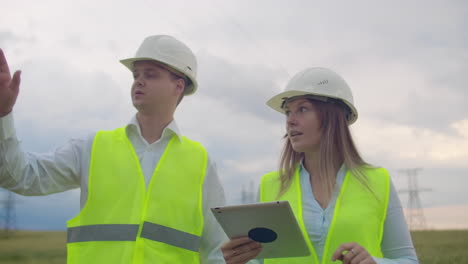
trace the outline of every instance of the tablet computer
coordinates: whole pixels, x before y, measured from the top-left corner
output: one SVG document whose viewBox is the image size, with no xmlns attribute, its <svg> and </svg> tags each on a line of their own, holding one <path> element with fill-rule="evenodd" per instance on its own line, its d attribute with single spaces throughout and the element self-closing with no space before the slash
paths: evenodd
<svg viewBox="0 0 468 264">
<path fill-rule="evenodd" d="M 244 236 L 248 236 L 253 240 L 262 243 L 262 250 L 256 258 L 262 259 L 265 258 L 278 258 L 308 256 L 310 252 L 301 230 L 288 201 L 276 201 L 270 202 L 228 206 L 210 208 L 213 214 L 229 238 L 234 238 Z"/>
</svg>

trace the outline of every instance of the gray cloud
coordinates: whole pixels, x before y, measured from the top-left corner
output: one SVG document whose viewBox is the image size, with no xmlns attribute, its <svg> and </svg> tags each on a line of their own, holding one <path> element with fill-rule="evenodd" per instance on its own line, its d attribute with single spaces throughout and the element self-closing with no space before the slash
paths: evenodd
<svg viewBox="0 0 468 264">
<path fill-rule="evenodd" d="M 40 130 L 47 131 L 51 130 L 64 134 L 76 133 L 81 134 L 87 131 L 106 128 L 117 125 L 121 121 L 128 119 L 132 112 L 129 94 L 105 72 L 85 73 L 73 67 L 65 61 L 60 60 L 36 58 L 25 62 L 21 65 L 22 73 L 22 81 L 20 94 L 15 109 L 15 114 L 17 121 L 32 126 L 36 125 Z"/>
<path fill-rule="evenodd" d="M 6 47 L 9 42 L 14 42 L 16 38 L 14 34 L 10 32 L 6 31 L 0 31 L 0 47 L 4 48 L 5 47 Z"/>
<path fill-rule="evenodd" d="M 248 112 L 267 119 L 278 120 L 279 115 L 266 106 L 266 101 L 272 97 L 278 91 L 282 89 L 278 84 L 289 77 L 287 73 L 280 69 L 274 69 L 259 65 L 246 64 L 246 65 L 233 64 L 221 58 L 213 56 L 209 54 L 204 53 L 198 55 L 200 64 L 199 77 L 200 88 L 199 94 L 214 98 L 220 100 L 240 110 Z"/>
<path fill-rule="evenodd" d="M 360 88 L 350 83 L 357 93 L 356 100 L 364 106 L 363 116 L 387 120 L 398 123 L 450 133 L 450 124 L 468 117 L 468 110 L 465 103 L 467 97 L 465 72 L 468 72 L 468 49 L 467 34 L 464 29 L 467 24 L 467 5 L 462 2 L 441 3 L 436 1 L 422 2 L 403 2 L 375 3 L 367 1 L 360 1 L 349 3 L 316 3 L 308 1 L 279 2 L 261 1 L 256 4 L 263 7 L 262 12 L 251 8 L 249 3 L 240 1 L 220 13 L 212 12 L 212 16 L 218 23 L 211 23 L 207 20 L 201 20 L 185 28 L 193 42 L 206 42 L 207 34 L 196 34 L 195 32 L 209 32 L 210 40 L 204 49 L 223 57 L 229 56 L 234 65 L 254 65 L 258 62 L 274 69 L 280 69 L 284 72 L 278 80 L 278 75 L 269 75 L 271 79 L 281 86 L 286 82 L 290 75 L 306 67 L 315 66 L 331 67 L 341 73 L 348 80 L 359 78 L 373 78 L 368 70 L 379 72 L 377 80 L 364 82 Z M 270 89 L 269 94 L 278 89 Z M 257 89 L 261 95 L 264 90 Z M 394 72 L 387 72 L 389 68 Z"/>
</svg>

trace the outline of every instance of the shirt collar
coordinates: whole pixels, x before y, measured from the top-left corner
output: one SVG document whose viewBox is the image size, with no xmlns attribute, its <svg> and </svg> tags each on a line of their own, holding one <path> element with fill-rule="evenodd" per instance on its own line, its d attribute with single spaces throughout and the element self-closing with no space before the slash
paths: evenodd
<svg viewBox="0 0 468 264">
<path fill-rule="evenodd" d="M 344 180 L 346 173 L 347 169 L 345 164 L 343 163 L 337 173 L 336 178 L 336 183 L 341 186 Z M 301 175 L 305 175 L 306 174 L 308 178 L 310 176 L 306 169 L 305 168 L 303 162 L 305 161 L 301 159 L 299 171 Z"/>
<path fill-rule="evenodd" d="M 174 135 L 175 134 L 180 142 L 182 139 L 182 135 L 176 122 L 174 118 L 163 130 L 161 135 L 161 139 L 162 138 Z M 142 137 L 141 130 L 139 123 L 137 119 L 136 115 L 134 115 L 129 122 L 126 127 L 127 131 L 130 129 L 134 130 L 138 135 Z"/>
</svg>

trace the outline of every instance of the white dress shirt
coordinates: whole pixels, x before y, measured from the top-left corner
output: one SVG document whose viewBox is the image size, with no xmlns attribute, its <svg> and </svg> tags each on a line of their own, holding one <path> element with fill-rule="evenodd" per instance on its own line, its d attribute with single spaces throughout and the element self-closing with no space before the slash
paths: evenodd
<svg viewBox="0 0 468 264">
<path fill-rule="evenodd" d="M 83 208 L 87 200 L 88 187 L 89 167 L 92 146 L 95 134 L 79 139 L 71 139 L 64 145 L 51 152 L 38 154 L 22 150 L 14 128 L 13 114 L 11 113 L 0 119 L 0 186 L 22 195 L 44 195 L 61 192 L 76 188 L 81 188 L 80 208 Z M 223 231 L 211 213 L 210 208 L 225 204 L 225 195 L 217 174 L 215 163 L 208 156 L 208 163 L 203 188 L 204 229 L 201 240 L 200 257 L 201 263 L 211 264 L 216 263 L 225 263 L 219 246 L 227 239 Z M 164 129 L 161 138 L 155 142 L 150 144 L 142 137 L 140 127 L 135 115 L 126 127 L 127 135 L 135 150 L 140 162 L 141 168 L 145 178 L 146 186 L 148 186 L 154 171 L 169 141 L 175 133 L 178 138 L 182 136 L 174 120 Z"/>
</svg>

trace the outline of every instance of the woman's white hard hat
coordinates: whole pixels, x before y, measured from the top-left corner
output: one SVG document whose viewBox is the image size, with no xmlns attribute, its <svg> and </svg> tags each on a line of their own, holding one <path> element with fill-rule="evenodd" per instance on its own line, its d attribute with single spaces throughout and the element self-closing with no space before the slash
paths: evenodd
<svg viewBox="0 0 468 264">
<path fill-rule="evenodd" d="M 348 124 L 352 124 L 357 120 L 358 114 L 357 110 L 354 105 L 353 96 L 350 88 L 343 78 L 328 68 L 315 67 L 306 69 L 296 74 L 288 83 L 285 89 L 285 91 L 273 97 L 266 104 L 278 112 L 285 113 L 284 108 L 285 102 L 295 97 L 306 96 L 314 98 L 323 101 L 333 102 L 337 100 L 344 103 L 347 113 Z"/>
<path fill-rule="evenodd" d="M 134 62 L 144 60 L 152 60 L 163 64 L 176 73 L 181 74 L 190 80 L 191 83 L 186 86 L 183 94 L 188 95 L 192 94 L 196 91 L 198 84 L 196 79 L 197 69 L 197 63 L 196 58 L 192 51 L 183 43 L 173 37 L 166 35 L 155 35 L 145 38 L 145 39 L 138 49 L 134 57 L 121 60 L 119 61 L 133 72 Z"/>
</svg>

